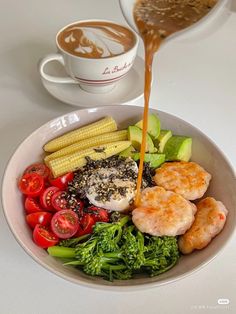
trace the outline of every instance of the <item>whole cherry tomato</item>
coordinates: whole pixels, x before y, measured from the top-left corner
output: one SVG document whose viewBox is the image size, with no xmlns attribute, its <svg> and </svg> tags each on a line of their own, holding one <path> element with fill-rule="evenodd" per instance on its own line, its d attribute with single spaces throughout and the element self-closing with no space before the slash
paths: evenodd
<svg viewBox="0 0 236 314">
<path fill-rule="evenodd" d="M 68 182 L 73 180 L 74 176 L 74 173 L 72 172 L 68 172 L 70 173 L 67 173 L 59 177 L 55 178 L 49 177 L 49 180 L 50 184 L 57 187 L 61 190 L 65 190 L 67 188 L 68 184 Z"/>
<path fill-rule="evenodd" d="M 48 178 L 50 174 L 50 170 L 45 164 L 41 163 L 35 163 L 29 166 L 25 169 L 24 174 L 27 173 L 36 173 L 43 177 L 45 179 L 47 179 Z"/>
<path fill-rule="evenodd" d="M 109 214 L 107 210 L 103 208 L 95 206 L 89 206 L 85 211 L 91 215 L 95 221 L 96 222 L 108 222 L 109 220 Z"/>
<path fill-rule="evenodd" d="M 26 220 L 29 226 L 33 229 L 34 229 L 37 224 L 39 224 L 43 226 L 49 226 L 52 218 L 52 214 L 48 212 L 43 212 L 43 211 L 41 212 L 37 212 L 26 215 Z"/>
<path fill-rule="evenodd" d="M 78 231 L 76 234 L 77 237 L 82 236 L 80 235 L 88 234 L 92 233 L 93 229 L 93 225 L 94 226 L 96 222 L 93 217 L 89 214 L 84 213 L 80 221 Z"/>
</svg>

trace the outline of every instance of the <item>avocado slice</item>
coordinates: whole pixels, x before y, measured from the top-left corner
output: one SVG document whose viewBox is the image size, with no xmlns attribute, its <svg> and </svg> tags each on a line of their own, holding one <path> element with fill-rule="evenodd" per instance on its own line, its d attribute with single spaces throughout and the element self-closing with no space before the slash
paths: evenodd
<svg viewBox="0 0 236 314">
<path fill-rule="evenodd" d="M 148 126 L 147 131 L 152 138 L 155 139 L 159 136 L 161 127 L 161 125 L 159 117 L 155 114 L 149 114 L 148 117 Z M 134 125 L 138 127 L 141 129 L 143 128 L 143 120 L 141 120 Z"/>
<path fill-rule="evenodd" d="M 165 162 L 165 154 L 161 154 L 155 153 L 153 154 L 149 153 L 145 153 L 144 162 L 148 162 L 150 163 L 150 167 L 155 168 L 159 167 L 161 164 Z M 133 159 L 136 161 L 140 159 L 140 153 L 134 153 L 133 155 Z"/>
<path fill-rule="evenodd" d="M 138 151 L 140 151 L 141 147 L 142 139 L 142 131 L 139 127 L 135 126 L 129 126 L 128 129 L 128 138 L 131 142 L 133 147 Z M 154 146 L 153 142 L 149 134 L 147 132 L 146 143 L 146 152 L 153 153 L 157 151 L 157 150 Z"/>
<path fill-rule="evenodd" d="M 183 136 L 172 136 L 167 142 L 165 146 L 164 145 L 164 150 L 163 152 L 166 156 L 166 160 L 169 161 L 189 161 L 191 157 L 192 149 L 192 138 Z"/>
<path fill-rule="evenodd" d="M 169 139 L 170 139 L 172 135 L 172 131 L 170 130 L 161 130 L 159 135 L 157 139 L 154 140 L 154 144 L 155 146 L 158 150 L 158 152 L 163 153 L 165 145 Z"/>
<path fill-rule="evenodd" d="M 135 149 L 132 145 L 130 146 L 126 149 L 121 152 L 120 152 L 119 156 L 122 157 L 129 157 L 133 158 L 133 154 L 137 151 Z"/>
</svg>

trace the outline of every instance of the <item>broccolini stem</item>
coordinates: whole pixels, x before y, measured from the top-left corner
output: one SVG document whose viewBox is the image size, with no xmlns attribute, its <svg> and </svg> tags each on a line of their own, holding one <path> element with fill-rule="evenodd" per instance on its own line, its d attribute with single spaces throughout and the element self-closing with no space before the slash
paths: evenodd
<svg viewBox="0 0 236 314">
<path fill-rule="evenodd" d="M 60 241 L 59 246 L 66 247 L 74 247 L 80 242 L 87 239 L 91 236 L 90 234 L 86 234 L 79 237 L 70 239 L 68 239 Z"/>
<path fill-rule="evenodd" d="M 117 252 L 115 252 L 103 253 L 103 257 L 106 258 L 122 258 L 123 257 L 121 252 L 119 251 Z"/>
<path fill-rule="evenodd" d="M 103 269 L 114 270 L 122 270 L 127 268 L 126 265 L 121 264 L 117 265 L 112 265 L 105 263 L 104 263 L 102 267 Z"/>
<path fill-rule="evenodd" d="M 47 250 L 49 254 L 50 255 L 55 257 L 66 258 L 74 258 L 75 256 L 75 249 L 73 248 L 64 247 L 60 246 L 51 246 L 53 247 L 49 247 Z"/>
<path fill-rule="evenodd" d="M 125 216 L 124 217 L 119 220 L 121 221 L 118 221 L 118 224 L 122 227 L 131 219 L 130 216 L 127 215 Z"/>
<path fill-rule="evenodd" d="M 160 274 L 165 272 L 172 268 L 177 262 L 178 260 L 178 258 L 174 258 L 173 262 L 171 264 L 164 268 L 156 271 L 152 271 L 151 275 L 152 277 L 155 276 L 160 275 Z"/>
<path fill-rule="evenodd" d="M 69 265 L 78 266 L 82 266 L 85 264 L 83 262 L 76 260 L 68 262 L 67 262 L 62 265 Z"/>
</svg>

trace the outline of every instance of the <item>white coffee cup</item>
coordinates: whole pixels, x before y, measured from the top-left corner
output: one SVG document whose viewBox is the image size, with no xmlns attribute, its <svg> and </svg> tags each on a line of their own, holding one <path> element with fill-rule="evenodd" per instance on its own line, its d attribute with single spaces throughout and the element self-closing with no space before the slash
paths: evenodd
<svg viewBox="0 0 236 314">
<path fill-rule="evenodd" d="M 110 57 L 102 58 L 87 58 L 74 55 L 66 51 L 59 45 L 58 38 L 59 34 L 66 28 L 75 24 L 87 22 L 101 22 L 117 24 L 108 20 L 95 20 L 88 20 L 78 21 L 65 26 L 56 34 L 56 43 L 58 51 L 59 52 L 50 54 L 41 59 L 39 63 L 39 71 L 42 78 L 50 82 L 66 84 L 79 84 L 81 88 L 88 92 L 95 93 L 105 93 L 109 91 L 114 87 L 116 82 L 125 76 L 131 68 L 136 56 L 138 44 L 138 36 L 130 29 L 126 27 L 135 37 L 134 45 L 127 51 L 121 54 Z M 45 65 L 52 61 L 57 61 L 63 65 L 68 76 L 64 77 L 59 77 L 48 74 L 45 71 Z"/>
</svg>

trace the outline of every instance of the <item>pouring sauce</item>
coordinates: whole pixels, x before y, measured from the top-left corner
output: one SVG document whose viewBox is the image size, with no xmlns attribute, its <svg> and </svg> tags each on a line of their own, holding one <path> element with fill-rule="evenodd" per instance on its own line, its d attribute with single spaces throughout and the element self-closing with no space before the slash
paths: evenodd
<svg viewBox="0 0 236 314">
<path fill-rule="evenodd" d="M 145 73 L 144 96 L 143 126 L 142 133 L 142 143 L 141 147 L 139 169 L 137 183 L 137 189 L 135 201 L 135 206 L 139 205 L 142 180 L 144 158 L 145 154 L 148 117 L 149 100 L 151 91 L 152 71 L 152 66 L 154 54 L 156 53 L 165 38 L 194 24 L 207 14 L 214 6 L 218 0 L 137 0 L 135 4 L 133 14 L 136 25 L 144 43 L 145 53 Z"/>
</svg>

